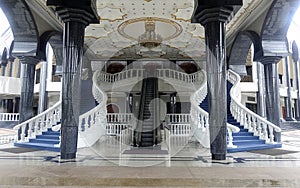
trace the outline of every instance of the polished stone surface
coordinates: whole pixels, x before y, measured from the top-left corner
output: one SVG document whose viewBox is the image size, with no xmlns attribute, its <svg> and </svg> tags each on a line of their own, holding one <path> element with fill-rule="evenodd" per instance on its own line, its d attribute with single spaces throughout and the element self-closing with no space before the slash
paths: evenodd
<svg viewBox="0 0 300 188">
<path fill-rule="evenodd" d="M 257 62 L 257 73 L 258 85 L 257 102 L 257 112 L 261 117 L 265 117 L 266 119 L 266 110 L 265 97 L 266 99 L 265 90 L 265 86 L 264 69 L 264 65 L 259 62 Z"/>
<path fill-rule="evenodd" d="M 280 126 L 280 108 L 279 87 L 279 83 L 278 73 L 277 62 L 275 62 L 276 58 L 275 56 L 275 59 L 273 63 L 262 64 L 264 64 L 265 79 L 266 97 L 266 111 L 267 119 L 274 124 L 278 126 Z M 275 141 L 280 141 L 280 133 L 276 133 L 275 136 Z"/>
<path fill-rule="evenodd" d="M 19 117 L 19 121 L 20 123 L 25 121 L 33 117 L 33 103 L 34 95 L 35 67 L 36 67 L 35 64 L 31 64 L 30 62 L 23 62 L 24 64 L 22 65 L 23 73 L 21 77 L 22 79 L 21 93 L 20 100 L 20 109 L 19 113 L 20 113 Z"/>
<path fill-rule="evenodd" d="M 47 72 L 48 66 L 46 61 L 43 61 L 39 63 L 41 64 L 40 71 L 40 81 L 39 96 L 38 109 L 38 113 L 40 113 L 46 110 L 47 109 L 47 105 L 48 93 L 46 89 L 47 87 Z"/>
<path fill-rule="evenodd" d="M 124 156 L 113 153 L 110 147 L 112 143 L 104 141 L 101 145 L 102 150 L 102 154 L 107 154 L 105 158 L 94 149 L 98 147 L 78 149 L 77 160 L 60 160 L 59 153 L 44 151 L 38 151 L 30 149 L 25 149 L 15 148 L 11 145 L 0 145 L 0 187 L 114 187 L 300 187 L 300 179 L 299 175 L 300 171 L 300 131 L 291 128 L 282 133 L 283 148 L 279 149 L 263 150 L 248 152 L 232 153 L 228 154 L 227 159 L 222 161 L 215 160 L 211 160 L 210 151 L 190 140 L 187 145 L 174 155 L 169 158 L 159 157 L 154 157 L 151 155 L 140 156 L 136 155 L 128 155 Z M 133 164 L 149 162 L 156 161 L 154 165 L 134 168 Z"/>
<path fill-rule="evenodd" d="M 196 7 L 200 16 L 196 16 L 198 20 L 205 28 L 205 32 L 207 60 L 206 66 L 207 78 L 208 102 L 208 111 L 211 115 L 209 116 L 210 146 L 212 155 L 212 159 L 221 160 L 226 159 L 227 143 L 226 135 L 227 133 L 227 101 L 226 78 L 226 56 L 225 45 L 226 47 L 225 38 L 225 22 L 229 16 L 232 7 L 217 7 L 204 9 Z M 218 12 L 218 15 L 213 13 Z"/>
<path fill-rule="evenodd" d="M 285 98 L 286 120 L 289 121 L 294 121 L 294 119 L 292 117 L 292 112 L 291 99 L 292 101 L 291 94 L 291 90 L 290 73 L 290 66 L 289 57 L 285 57 L 285 71 L 287 72 L 285 72 L 287 83 L 286 82 L 287 90 L 287 97 Z"/>
</svg>

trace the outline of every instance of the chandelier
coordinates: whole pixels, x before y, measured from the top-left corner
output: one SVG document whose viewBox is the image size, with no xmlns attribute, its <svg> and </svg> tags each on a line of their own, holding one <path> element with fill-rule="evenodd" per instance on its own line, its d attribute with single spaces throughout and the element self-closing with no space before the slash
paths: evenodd
<svg viewBox="0 0 300 188">
<path fill-rule="evenodd" d="M 141 35 L 138 37 L 138 41 L 141 47 L 142 46 L 150 49 L 153 48 L 154 48 L 160 45 L 163 39 L 162 38 L 160 35 L 155 33 L 155 21 L 150 19 L 147 19 L 145 22 L 145 32 Z"/>
</svg>

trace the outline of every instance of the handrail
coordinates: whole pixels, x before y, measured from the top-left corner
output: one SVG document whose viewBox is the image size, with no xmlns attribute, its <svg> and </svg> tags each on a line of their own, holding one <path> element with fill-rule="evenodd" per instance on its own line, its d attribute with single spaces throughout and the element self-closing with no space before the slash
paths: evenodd
<svg viewBox="0 0 300 188">
<path fill-rule="evenodd" d="M 1 133 L 0 136 L 0 144 L 3 144 L 10 143 L 17 140 L 17 132 L 15 130 L 7 129 L 1 129 L 0 131 L 4 133 Z"/>
<path fill-rule="evenodd" d="M 198 103 L 199 104 L 203 101 L 207 94 L 207 87 L 206 80 L 204 80 L 205 82 L 191 97 L 190 99 L 192 104 L 191 109 L 191 119 L 192 119 L 191 123 L 195 125 L 197 127 L 196 131 L 199 131 L 195 133 L 197 134 L 201 134 L 202 139 L 199 136 L 198 140 L 202 143 L 203 146 L 208 147 L 210 142 L 209 139 L 209 113 L 199 107 Z M 227 140 L 228 138 L 228 143 L 227 147 L 230 148 L 234 148 L 233 141 L 232 133 L 235 133 L 240 131 L 241 130 L 237 127 L 233 125 L 227 123 L 227 129 L 228 135 Z M 205 74 L 205 79 L 206 77 L 206 75 Z"/>
<path fill-rule="evenodd" d="M 144 113 L 143 115 L 144 112 L 143 112 L 145 100 L 146 99 L 146 95 L 141 95 L 139 109 L 138 119 L 137 126 L 134 131 L 134 145 L 136 145 L 136 143 L 141 144 L 142 128 L 143 122 L 144 116 L 143 118 Z M 143 80 L 142 89 L 142 93 L 144 93 L 146 92 L 147 84 L 147 79 L 145 79 Z"/>
<path fill-rule="evenodd" d="M 227 147 L 230 148 L 235 148 L 238 146 L 233 145 L 233 137 L 232 133 L 236 133 L 240 132 L 240 131 L 239 127 L 235 126 L 231 124 L 227 123 L 228 139 L 227 137 L 228 141 Z"/>
<path fill-rule="evenodd" d="M 169 69 L 157 69 L 157 73 L 158 77 L 170 78 L 183 81 L 184 82 L 189 83 L 193 83 L 201 81 L 200 77 L 202 72 L 203 71 L 199 71 L 191 74 L 184 73 L 186 72 L 181 72 L 177 70 Z"/>
<path fill-rule="evenodd" d="M 154 100 L 154 109 L 157 109 L 155 110 L 154 123 L 155 123 L 154 126 L 155 130 L 154 131 L 154 142 L 156 145 L 161 142 L 161 138 L 160 123 L 161 123 L 160 120 L 160 111 L 159 104 L 158 100 Z M 157 99 L 159 97 L 158 94 L 158 80 L 159 79 L 155 78 L 154 87 L 154 99 Z"/>
<path fill-rule="evenodd" d="M 252 132 L 261 139 L 266 141 L 268 143 L 275 143 L 274 138 L 275 138 L 273 130 L 277 132 L 281 132 L 281 128 L 272 123 L 260 116 L 250 110 L 240 103 L 241 98 L 240 93 L 240 86 L 239 88 L 240 80 L 240 76 L 232 70 L 228 70 L 227 78 L 231 84 L 233 84 L 232 88 L 230 92 L 231 101 L 230 108 L 231 112 L 234 117 L 238 122 L 251 132 Z"/>
<path fill-rule="evenodd" d="M 44 130 L 45 132 L 47 128 L 50 128 L 55 125 L 60 121 L 61 113 L 61 101 L 58 101 L 55 105 L 45 111 L 30 119 L 26 120 L 26 121 L 19 124 L 14 127 L 13 130 L 18 130 L 20 134 L 20 136 L 17 141 L 28 141 L 30 137 L 31 138 L 41 134 Z"/>
</svg>

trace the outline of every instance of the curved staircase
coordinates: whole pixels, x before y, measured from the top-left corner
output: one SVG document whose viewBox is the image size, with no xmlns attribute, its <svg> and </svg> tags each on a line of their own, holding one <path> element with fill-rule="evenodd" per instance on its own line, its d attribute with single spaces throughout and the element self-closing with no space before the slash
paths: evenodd
<svg viewBox="0 0 300 188">
<path fill-rule="evenodd" d="M 248 151 L 252 150 L 281 147 L 281 144 L 274 142 L 274 132 L 281 132 L 280 128 L 255 114 L 240 104 L 239 80 L 240 78 L 236 73 L 229 71 L 227 76 L 228 80 L 227 90 L 228 96 L 227 116 L 228 124 L 227 128 L 228 132 L 228 152 Z M 106 106 L 107 97 L 104 91 L 100 89 L 99 85 L 103 86 L 104 90 L 111 87 L 112 84 L 127 86 L 130 82 L 124 84 L 127 79 L 136 80 L 142 80 L 145 71 L 132 69 L 113 75 L 99 71 L 95 72 L 93 79 L 93 95 L 99 105 L 79 117 L 79 129 L 78 146 L 83 147 L 90 146 L 96 142 L 100 137 L 106 134 L 107 124 L 106 113 L 107 115 Z M 197 140 L 205 147 L 209 147 L 209 135 L 208 106 L 206 82 L 206 77 L 205 72 L 201 71 L 191 75 L 166 69 L 157 70 L 158 77 L 163 78 L 169 81 L 173 80 L 179 85 L 189 86 L 188 83 L 197 86 L 198 90 L 191 95 L 191 111 L 188 118 L 192 131 Z M 60 122 L 61 103 L 59 102 L 51 108 L 29 120 L 21 124 L 17 125 L 14 129 L 19 131 L 19 137 L 14 146 L 18 146 L 49 150 L 54 151 L 59 151 L 59 138 L 60 132 L 55 132 L 51 130 L 52 127 L 58 125 Z"/>
<path fill-rule="evenodd" d="M 227 152 L 231 153 L 236 152 L 237 152 L 266 149 L 273 148 L 278 148 L 283 147 L 281 143 L 270 142 L 272 143 L 266 143 L 266 141 L 267 140 L 261 139 L 260 135 L 263 133 L 258 133 L 258 135 L 255 135 L 255 131 L 248 128 L 245 128 L 245 126 L 238 122 L 234 117 L 231 112 L 232 103 L 232 99 L 230 94 L 233 86 L 228 80 L 227 82 L 227 123 L 234 126 L 239 128 L 241 130 L 238 132 L 232 133 L 232 139 L 233 139 L 232 143 L 234 147 L 228 147 Z M 205 97 L 205 98 L 199 106 L 208 113 L 208 96 Z M 246 121 L 253 119 L 252 117 L 248 116 L 248 118 Z M 254 120 L 256 124 L 258 120 Z M 261 129 L 261 127 L 257 127 L 257 129 Z M 235 75 L 233 76 L 237 76 L 239 75 Z"/>
</svg>

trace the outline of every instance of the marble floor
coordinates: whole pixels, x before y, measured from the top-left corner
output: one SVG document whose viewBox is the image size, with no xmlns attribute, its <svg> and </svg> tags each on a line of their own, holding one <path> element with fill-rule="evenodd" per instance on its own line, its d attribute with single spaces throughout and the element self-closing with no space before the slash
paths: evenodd
<svg viewBox="0 0 300 188">
<path fill-rule="evenodd" d="M 194 141 L 180 140 L 173 140 L 174 143 L 179 143 L 186 142 L 186 145 L 177 144 L 173 149 L 170 155 L 163 152 L 155 152 L 150 154 L 146 151 L 141 153 L 119 152 L 124 150 L 131 151 L 129 146 L 119 146 L 117 139 L 113 138 L 97 143 L 94 147 L 79 149 L 76 160 L 60 160 L 59 153 L 46 151 L 39 151 L 31 149 L 21 148 L 15 148 L 10 144 L 0 145 L 0 188 L 5 187 L 94 187 L 300 187 L 300 130 L 290 129 L 282 133 L 282 137 L 283 147 L 279 149 L 272 149 L 248 152 L 230 153 L 227 156 L 227 160 L 221 161 L 215 161 L 210 159 L 210 153 L 208 149 L 202 147 Z M 162 144 L 160 150 L 167 149 Z"/>
</svg>

